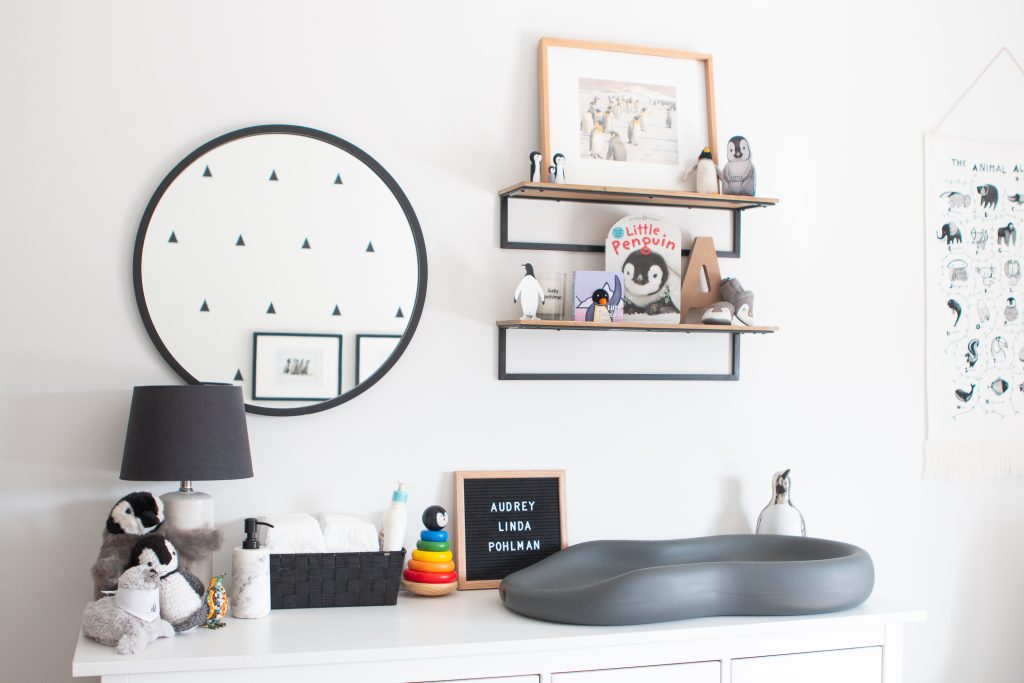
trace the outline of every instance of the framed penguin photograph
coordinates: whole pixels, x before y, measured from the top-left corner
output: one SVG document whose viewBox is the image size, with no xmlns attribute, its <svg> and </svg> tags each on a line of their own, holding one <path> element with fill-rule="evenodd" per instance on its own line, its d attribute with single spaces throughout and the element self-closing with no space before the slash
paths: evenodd
<svg viewBox="0 0 1024 683">
<path fill-rule="evenodd" d="M 330 399 L 341 394 L 341 366 L 342 336 L 330 334 L 307 334 L 268 332 L 256 332 L 253 336 L 253 400 L 305 401 Z"/>
<path fill-rule="evenodd" d="M 694 177 L 684 183 L 683 175 L 696 161 L 704 148 L 708 146 L 717 165 L 716 133 L 712 57 L 708 54 L 659 48 L 592 42 L 546 37 L 539 44 L 540 121 L 543 164 L 559 153 L 565 155 L 564 182 L 571 184 L 666 190 L 696 190 Z"/>
<path fill-rule="evenodd" d="M 567 546 L 565 495 L 565 472 L 561 470 L 541 470 L 513 471 L 455 471 L 456 517 L 456 542 L 455 553 L 460 590 L 471 589 L 497 588 L 505 576 L 536 563 Z"/>
</svg>

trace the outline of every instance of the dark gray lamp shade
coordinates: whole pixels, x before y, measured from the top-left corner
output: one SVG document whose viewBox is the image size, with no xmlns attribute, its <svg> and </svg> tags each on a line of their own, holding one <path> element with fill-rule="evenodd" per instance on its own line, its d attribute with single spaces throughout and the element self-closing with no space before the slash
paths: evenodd
<svg viewBox="0 0 1024 683">
<path fill-rule="evenodd" d="M 231 385 L 189 385 L 185 386 L 142 386 L 134 388 L 120 474 L 122 480 L 147 481 L 199 481 L 249 478 L 253 476 L 242 389 Z"/>
</svg>

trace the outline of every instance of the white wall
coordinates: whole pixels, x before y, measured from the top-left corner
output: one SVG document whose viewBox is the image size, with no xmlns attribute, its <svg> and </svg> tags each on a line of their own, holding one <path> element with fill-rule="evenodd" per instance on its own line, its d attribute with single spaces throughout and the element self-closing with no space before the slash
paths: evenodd
<svg viewBox="0 0 1024 683">
<path fill-rule="evenodd" d="M 416 483 L 412 506 L 451 502 L 453 469 L 564 468 L 568 471 L 569 527 L 572 541 L 609 537 L 673 537 L 746 530 L 767 498 L 769 476 L 780 467 L 794 468 L 795 495 L 812 534 L 859 543 L 876 558 L 877 592 L 929 610 L 929 622 L 908 629 L 907 678 L 913 682 L 1014 680 L 1022 662 L 1024 497 L 1020 480 L 947 483 L 919 479 L 924 422 L 923 364 L 922 137 L 1002 44 L 1024 57 L 1024 5 L 1013 0 L 934 4 L 925 12 L 908 2 L 776 3 L 495 3 L 22 2 L 0 4 L 0 252 L 3 379 L 0 409 L 0 505 L 4 617 L 0 622 L 0 680 L 65 681 L 104 516 L 112 501 L 136 485 L 116 480 L 132 385 L 177 381 L 148 340 L 136 311 L 130 280 L 131 246 L 143 207 L 165 171 L 195 146 L 224 131 L 267 121 L 305 124 L 332 132 L 368 150 L 403 186 L 422 222 L 431 266 L 427 305 L 418 334 L 397 367 L 367 394 L 335 410 L 303 418 L 249 418 L 255 479 L 202 485 L 217 498 L 219 520 L 234 542 L 243 516 L 294 510 L 382 510 L 397 478 Z M 523 253 L 497 249 L 497 189 L 525 177 L 524 158 L 538 142 L 535 44 L 544 34 L 692 49 L 714 53 L 720 141 L 740 131 L 750 138 L 763 194 L 782 198 L 780 206 L 748 214 L 742 260 L 724 266 L 757 293 L 760 317 L 782 325 L 781 335 L 746 341 L 740 383 L 571 383 L 497 382 L 494 320 L 515 312 L 509 301 Z M 619 396 L 630 419 L 661 427 L 642 444 L 629 433 L 569 432 L 587 418 L 594 391 Z M 1018 97 L 990 96 L 978 111 L 1022 110 L 1024 79 L 1005 84 Z M 595 265 L 548 254 L 535 260 L 550 267 Z"/>
</svg>

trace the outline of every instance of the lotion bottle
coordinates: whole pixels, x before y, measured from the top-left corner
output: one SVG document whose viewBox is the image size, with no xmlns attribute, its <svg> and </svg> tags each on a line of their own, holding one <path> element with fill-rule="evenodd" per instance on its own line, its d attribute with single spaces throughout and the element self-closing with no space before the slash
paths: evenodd
<svg viewBox="0 0 1024 683">
<path fill-rule="evenodd" d="M 252 518 L 245 518 L 244 523 L 245 539 L 242 545 L 233 549 L 232 556 L 232 594 L 230 603 L 232 616 L 236 618 L 261 618 L 269 615 L 271 607 L 270 572 L 270 549 L 261 547 L 257 535 L 258 524 L 270 527 L 274 525 Z"/>
<path fill-rule="evenodd" d="M 756 534 L 768 534 L 806 536 L 806 530 L 803 516 L 790 500 L 790 494 L 791 482 L 789 478 L 789 469 L 782 472 L 776 472 L 772 481 L 772 497 L 769 503 L 762 511 L 759 516 L 756 527 Z"/>
<path fill-rule="evenodd" d="M 407 524 L 407 514 L 406 503 L 408 495 L 404 483 L 399 482 L 397 489 L 393 492 L 391 504 L 385 512 L 382 521 L 379 539 L 381 551 L 401 551 L 404 546 Z"/>
</svg>

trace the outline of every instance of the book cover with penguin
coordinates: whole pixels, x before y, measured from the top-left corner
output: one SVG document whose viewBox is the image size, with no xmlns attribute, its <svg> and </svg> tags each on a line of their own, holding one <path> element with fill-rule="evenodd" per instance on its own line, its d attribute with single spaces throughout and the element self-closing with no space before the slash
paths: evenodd
<svg viewBox="0 0 1024 683">
<path fill-rule="evenodd" d="M 605 270 L 622 273 L 624 287 L 622 307 L 624 320 L 632 322 L 680 323 L 679 303 L 682 276 L 681 239 L 679 228 L 659 215 L 638 214 L 624 217 L 616 222 L 609 231 L 605 247 Z"/>
</svg>

